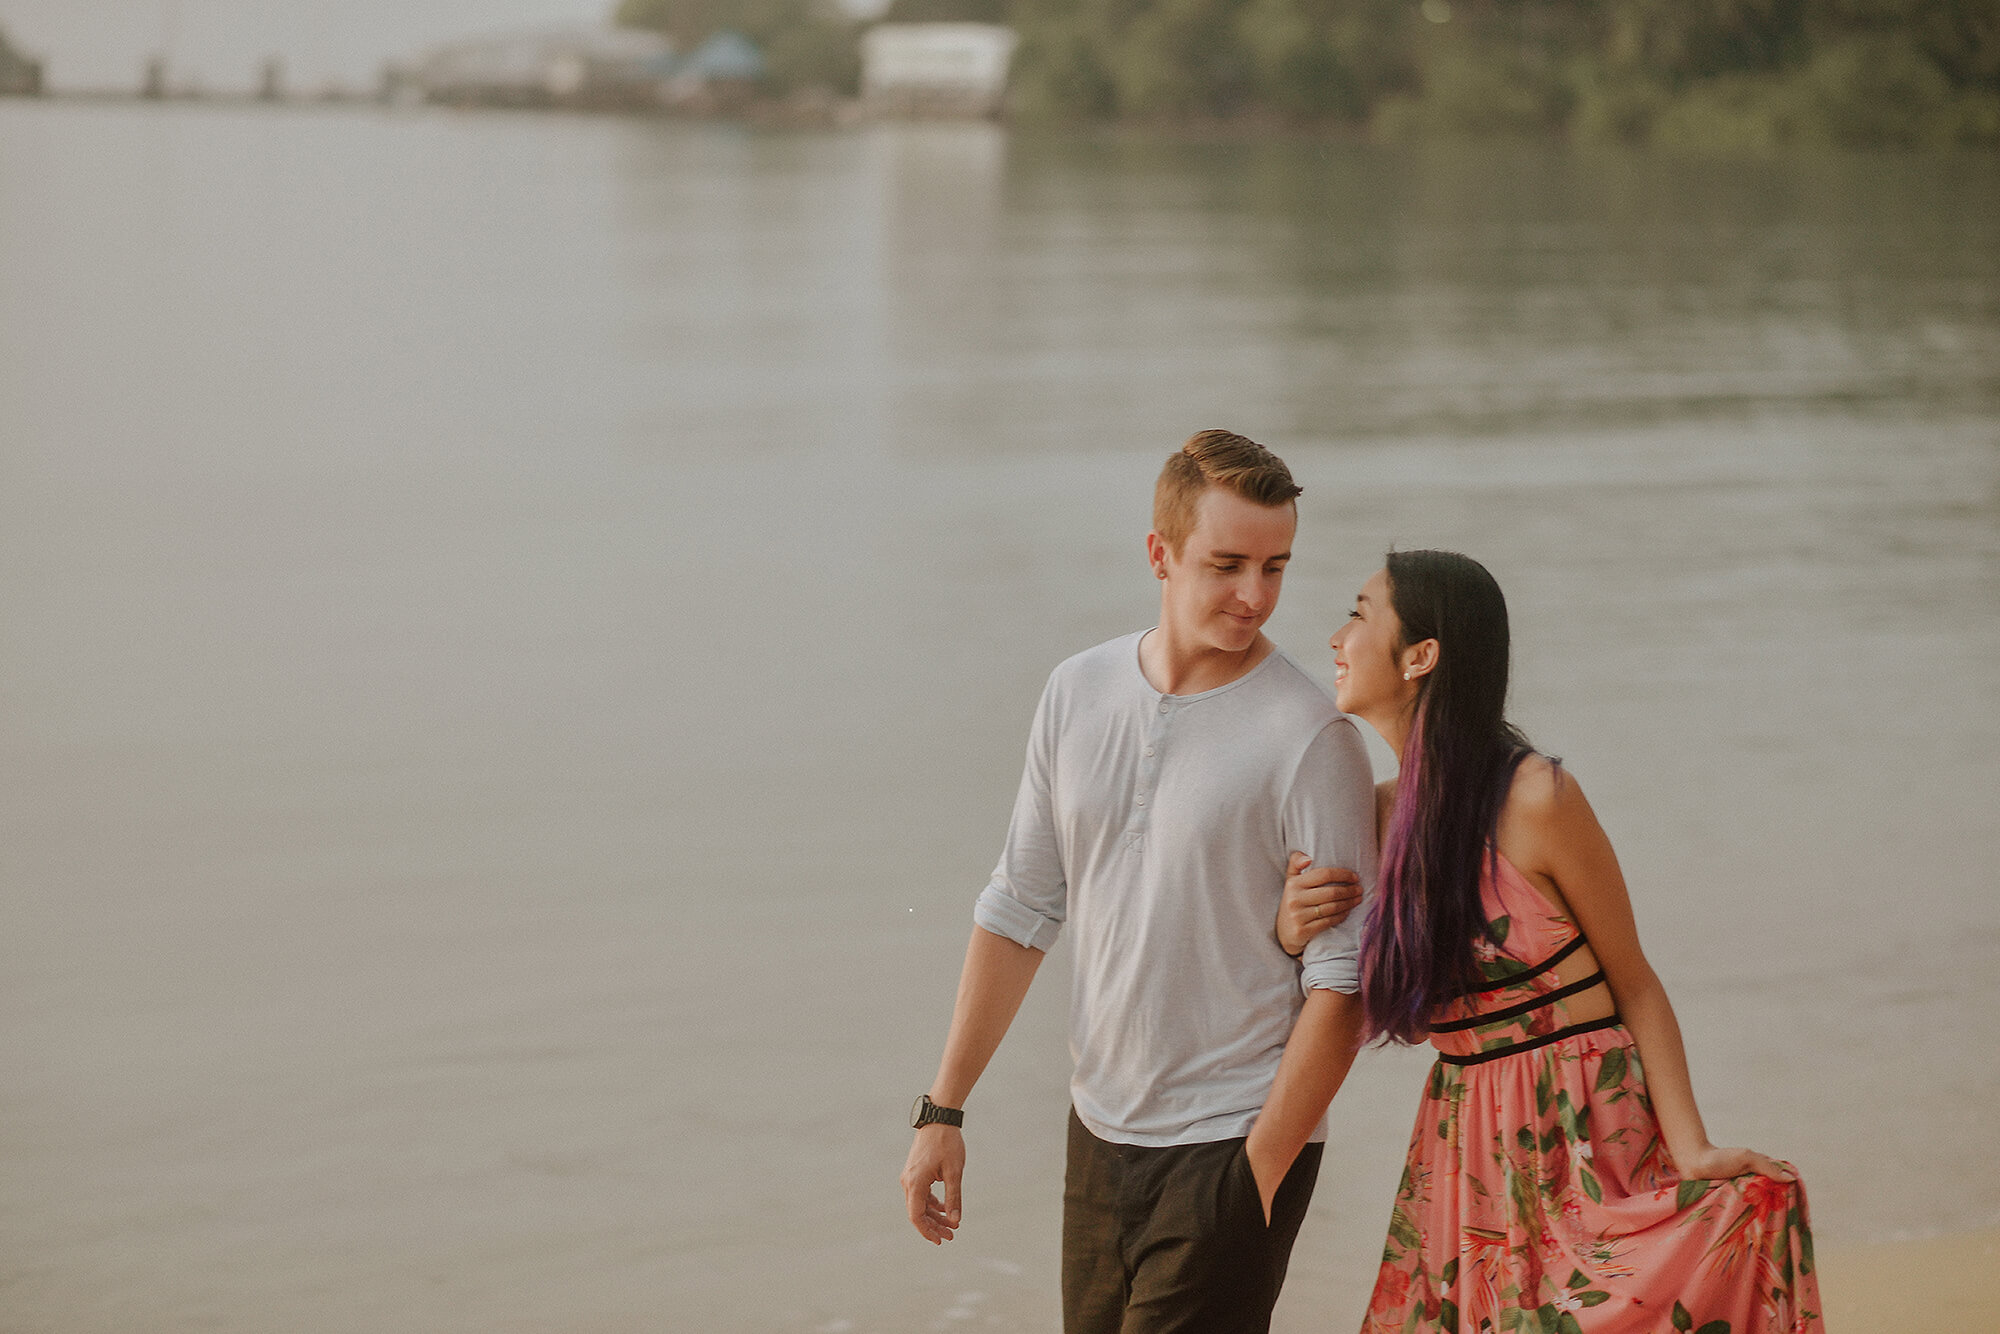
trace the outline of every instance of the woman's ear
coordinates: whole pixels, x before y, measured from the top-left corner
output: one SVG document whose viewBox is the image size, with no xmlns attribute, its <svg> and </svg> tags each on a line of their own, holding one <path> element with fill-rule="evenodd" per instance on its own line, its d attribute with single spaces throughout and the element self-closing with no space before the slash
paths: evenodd
<svg viewBox="0 0 2000 1334">
<path fill-rule="evenodd" d="M 1434 638 L 1428 638 L 1406 648 L 1403 652 L 1403 679 L 1407 681 L 1417 680 L 1435 670 L 1439 656 L 1439 642 Z"/>
</svg>

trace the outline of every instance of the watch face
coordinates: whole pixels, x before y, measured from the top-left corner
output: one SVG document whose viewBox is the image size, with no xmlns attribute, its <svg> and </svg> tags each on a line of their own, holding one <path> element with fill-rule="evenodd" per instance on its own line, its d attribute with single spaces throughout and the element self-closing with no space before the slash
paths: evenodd
<svg viewBox="0 0 2000 1334">
<path fill-rule="evenodd" d="M 914 1127 L 920 1127 L 923 1123 L 923 1114 L 927 1100 L 927 1094 L 920 1095 L 913 1104 L 910 1124 Z"/>
</svg>

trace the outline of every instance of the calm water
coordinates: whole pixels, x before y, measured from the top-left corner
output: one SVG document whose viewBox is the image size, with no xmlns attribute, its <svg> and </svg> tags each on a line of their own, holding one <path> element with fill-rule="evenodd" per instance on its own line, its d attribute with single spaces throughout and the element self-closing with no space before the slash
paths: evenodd
<svg viewBox="0 0 2000 1334">
<path fill-rule="evenodd" d="M 1050 1330 L 1065 1082 L 1063 967 L 1045 973 L 974 1102 L 966 1233 L 934 1252 L 901 1221 L 902 1117 L 934 1067 L 975 894 L 997 850 L 1039 681 L 1068 652 L 1151 621 L 1141 542 L 1157 462 L 1194 428 L 1229 424 L 1279 449 L 1306 485 L 1300 555 L 1273 632 L 1308 664 L 1385 545 L 1454 545 L 1488 560 L 1516 611 L 1518 717 L 1582 776 L 1624 857 L 1648 947 L 1678 1003 L 1710 1127 L 1801 1163 L 1826 1247 L 2000 1218 L 2000 969 L 2000 164 L 1991 159 L 1832 158 L 1743 165 L 1555 153 L 1014 140 L 979 126 L 793 136 L 575 118 L 0 104 L 0 1300 L 0 1328 L 41 1332 Z M 1372 1273 L 1424 1060 L 1390 1052 L 1356 1067 L 1279 1320 L 1287 1333 L 1353 1328 Z"/>
</svg>

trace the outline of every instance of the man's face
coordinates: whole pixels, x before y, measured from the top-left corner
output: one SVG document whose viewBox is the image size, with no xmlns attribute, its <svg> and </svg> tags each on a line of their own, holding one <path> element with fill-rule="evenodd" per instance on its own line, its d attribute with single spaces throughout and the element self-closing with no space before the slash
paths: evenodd
<svg viewBox="0 0 2000 1334">
<path fill-rule="evenodd" d="M 1176 554 L 1155 539 L 1154 566 L 1166 572 L 1162 624 L 1180 642 L 1230 653 L 1244 652 L 1253 645 L 1262 626 L 1275 608 L 1296 528 L 1296 511 L 1291 502 L 1269 508 L 1249 501 L 1222 487 L 1210 486 L 1197 501 L 1196 525 Z"/>
</svg>

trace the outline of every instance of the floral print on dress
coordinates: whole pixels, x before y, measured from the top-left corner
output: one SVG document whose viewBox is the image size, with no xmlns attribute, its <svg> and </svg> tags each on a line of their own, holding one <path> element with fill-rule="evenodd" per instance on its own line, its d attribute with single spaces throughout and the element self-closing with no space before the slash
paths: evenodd
<svg viewBox="0 0 2000 1334">
<path fill-rule="evenodd" d="M 1363 1334 L 1583 1334 L 1595 1330 L 1653 1334 L 1823 1334 L 1804 1185 L 1751 1174 L 1725 1181 L 1681 1180 L 1665 1152 L 1635 1043 L 1616 1019 L 1577 1024 L 1567 999 L 1589 988 L 1557 983 L 1553 965 L 1581 945 L 1581 933 L 1505 860 L 1496 858 L 1481 886 L 1495 939 L 1480 944 L 1480 970 L 1491 988 L 1441 1008 L 1431 1042 L 1445 1058 L 1433 1066 L 1422 1098 Z"/>
</svg>

